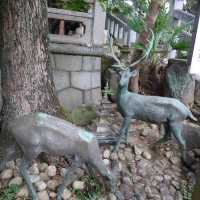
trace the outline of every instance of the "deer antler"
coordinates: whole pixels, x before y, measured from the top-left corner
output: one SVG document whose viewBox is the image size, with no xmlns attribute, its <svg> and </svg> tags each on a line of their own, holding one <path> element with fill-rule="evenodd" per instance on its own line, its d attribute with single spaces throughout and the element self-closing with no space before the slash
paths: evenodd
<svg viewBox="0 0 200 200">
<path fill-rule="evenodd" d="M 123 70 L 127 70 L 127 66 L 119 60 L 117 56 L 115 54 L 113 48 L 113 40 L 112 36 L 109 36 L 109 44 L 110 54 L 107 54 L 114 59 L 117 63 L 117 65 L 112 65 L 115 67 L 117 67 Z"/>
<path fill-rule="evenodd" d="M 130 67 L 133 67 L 138 64 L 143 60 L 148 57 L 150 53 L 153 46 L 153 41 L 154 43 L 155 36 L 152 30 L 153 29 L 149 29 L 151 33 L 152 36 L 150 41 L 149 42 L 148 48 L 145 50 L 143 56 L 136 61 L 130 64 Z"/>
</svg>

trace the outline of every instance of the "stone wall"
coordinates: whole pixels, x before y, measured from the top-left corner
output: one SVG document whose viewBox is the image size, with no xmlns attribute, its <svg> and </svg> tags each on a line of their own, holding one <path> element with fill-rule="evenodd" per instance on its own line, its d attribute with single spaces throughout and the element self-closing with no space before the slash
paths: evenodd
<svg viewBox="0 0 200 200">
<path fill-rule="evenodd" d="M 100 70 L 101 66 L 101 58 L 93 56 L 71 55 L 61 54 L 55 53 L 51 53 L 51 62 L 53 70 L 54 80 L 57 95 L 60 102 L 66 109 L 71 110 L 79 105 L 84 104 L 99 104 L 101 99 L 101 74 Z"/>
</svg>

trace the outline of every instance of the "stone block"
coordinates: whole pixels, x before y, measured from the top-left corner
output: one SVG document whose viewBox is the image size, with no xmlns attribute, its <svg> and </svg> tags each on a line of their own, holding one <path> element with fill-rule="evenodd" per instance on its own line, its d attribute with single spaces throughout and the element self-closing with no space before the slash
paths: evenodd
<svg viewBox="0 0 200 200">
<path fill-rule="evenodd" d="M 182 60 L 175 59 L 171 59 L 170 61 L 169 59 L 168 65 L 166 68 L 165 76 L 165 80 L 164 84 L 165 88 L 165 96 L 173 97 L 178 99 L 188 106 L 192 106 L 194 103 L 194 98 L 195 82 L 194 78 L 188 73 L 188 67 L 186 61 Z"/>
<path fill-rule="evenodd" d="M 101 88 L 95 88 L 97 89 L 93 89 L 84 91 L 84 104 L 92 104 L 99 105 L 101 103 L 102 97 Z"/>
<path fill-rule="evenodd" d="M 100 72 L 72 72 L 71 77 L 71 81 L 72 87 L 84 90 L 88 90 L 94 88 L 100 87 L 101 85 L 101 76 Z"/>
<path fill-rule="evenodd" d="M 67 55 L 61 54 L 54 54 L 55 58 L 56 66 L 57 69 L 68 71 L 80 71 L 82 66 L 82 56 Z"/>
<path fill-rule="evenodd" d="M 62 90 L 62 89 L 70 87 L 70 77 L 69 72 L 54 70 L 53 73 L 54 80 L 56 91 Z"/>
<path fill-rule="evenodd" d="M 73 88 L 67 88 L 69 89 L 65 89 L 59 92 L 58 93 L 58 98 L 62 106 L 64 106 L 67 110 L 71 111 L 72 110 L 83 103 L 83 96 L 81 91 Z"/>
<path fill-rule="evenodd" d="M 83 65 L 82 69 L 85 71 L 100 70 L 101 68 L 101 59 L 100 57 L 84 56 L 83 59 Z"/>
</svg>

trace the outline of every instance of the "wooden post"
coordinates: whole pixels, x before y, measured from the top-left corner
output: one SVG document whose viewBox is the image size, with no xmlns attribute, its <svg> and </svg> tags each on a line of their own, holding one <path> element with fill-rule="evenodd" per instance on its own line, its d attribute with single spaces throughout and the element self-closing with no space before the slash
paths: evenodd
<svg viewBox="0 0 200 200">
<path fill-rule="evenodd" d="M 199 1 L 199 6 L 198 13 L 197 13 L 194 25 L 194 31 L 193 31 L 191 47 L 188 58 L 189 70 L 189 71 L 191 74 L 195 74 L 200 76 L 200 3 Z"/>
<path fill-rule="evenodd" d="M 64 20 L 60 20 L 59 27 L 59 35 L 64 35 L 65 33 L 65 25 Z"/>
</svg>

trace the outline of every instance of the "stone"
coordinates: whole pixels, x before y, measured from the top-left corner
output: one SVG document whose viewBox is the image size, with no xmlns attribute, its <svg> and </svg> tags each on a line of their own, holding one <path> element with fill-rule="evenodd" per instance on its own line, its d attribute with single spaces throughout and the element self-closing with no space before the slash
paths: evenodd
<svg viewBox="0 0 200 200">
<path fill-rule="evenodd" d="M 46 184 L 44 181 L 39 181 L 35 183 L 35 185 L 37 189 L 37 191 L 41 191 L 45 190 L 47 185 Z"/>
<path fill-rule="evenodd" d="M 102 92 L 100 87 L 98 88 L 88 90 L 84 90 L 84 104 L 88 105 L 92 104 L 99 105 L 101 103 L 102 97 Z"/>
<path fill-rule="evenodd" d="M 188 73 L 188 69 L 187 62 L 182 60 L 175 59 L 172 59 L 168 61 L 168 66 L 166 67 L 165 78 L 164 86 L 165 86 L 164 90 L 165 96 L 172 97 L 179 99 L 181 101 L 186 105 L 190 107 L 194 104 L 194 103 L 195 81 L 193 77 Z"/>
<path fill-rule="evenodd" d="M 36 182 L 40 181 L 40 176 L 38 175 L 29 175 L 30 179 L 32 183 L 36 183 Z"/>
<path fill-rule="evenodd" d="M 117 200 L 117 197 L 112 193 L 110 193 L 109 196 L 109 200 Z"/>
<path fill-rule="evenodd" d="M 183 125 L 183 133 L 182 133 L 187 145 L 188 150 L 189 149 L 193 149 L 200 148 L 200 126 L 196 124 L 187 122 L 186 121 Z"/>
<path fill-rule="evenodd" d="M 142 177 L 141 176 L 133 175 L 132 178 L 132 182 L 135 183 L 140 182 L 138 181 L 142 180 Z"/>
<path fill-rule="evenodd" d="M 85 173 L 83 169 L 79 168 L 77 168 L 76 171 L 76 173 L 78 177 L 82 177 Z"/>
<path fill-rule="evenodd" d="M 13 170 L 11 169 L 7 169 L 3 171 L 0 176 L 2 180 L 3 179 L 4 181 L 4 179 L 8 179 L 12 178 L 13 174 Z"/>
<path fill-rule="evenodd" d="M 30 174 L 34 175 L 38 175 L 39 173 L 39 171 L 37 163 L 34 163 L 29 169 Z"/>
<path fill-rule="evenodd" d="M 56 199 L 57 194 L 54 192 L 50 192 L 49 195 L 50 199 Z"/>
<path fill-rule="evenodd" d="M 200 157 L 200 149 L 195 149 L 193 150 L 196 156 L 199 157 Z"/>
<path fill-rule="evenodd" d="M 95 88 L 101 87 L 101 77 L 100 79 L 101 75 L 100 72 L 72 72 L 71 75 L 71 81 L 72 87 L 83 90 L 87 90 Z"/>
<path fill-rule="evenodd" d="M 73 188 L 77 190 L 83 190 L 85 187 L 85 183 L 82 181 L 77 181 L 73 182 Z"/>
<path fill-rule="evenodd" d="M 159 175 L 155 175 L 157 176 L 154 176 L 154 180 L 156 180 L 158 182 L 162 182 L 163 180 L 163 176 Z"/>
<path fill-rule="evenodd" d="M 123 161 L 126 160 L 126 159 L 123 152 L 121 151 L 119 151 L 118 154 L 118 158 Z"/>
<path fill-rule="evenodd" d="M 63 90 L 61 89 L 69 88 L 70 86 L 70 79 L 69 74 L 68 72 L 60 71 L 56 70 L 56 72 L 54 69 L 53 74 L 55 86 L 56 91 Z"/>
<path fill-rule="evenodd" d="M 129 161 L 133 160 L 133 153 L 129 151 L 125 151 L 124 154 L 127 160 Z"/>
<path fill-rule="evenodd" d="M 110 150 L 108 149 L 106 149 L 103 153 L 103 157 L 107 159 L 109 159 L 111 154 Z"/>
<path fill-rule="evenodd" d="M 39 200 L 49 200 L 49 196 L 46 190 L 43 191 L 39 192 L 38 191 L 38 196 Z"/>
<path fill-rule="evenodd" d="M 72 195 L 73 194 L 69 191 L 71 190 L 69 190 L 66 188 L 65 188 L 62 195 L 62 199 L 64 200 L 68 200 Z"/>
<path fill-rule="evenodd" d="M 20 177 L 16 177 L 10 180 L 12 181 L 9 182 L 9 186 L 12 185 L 16 185 L 20 186 L 23 182 L 22 178 Z"/>
<path fill-rule="evenodd" d="M 142 153 L 142 156 L 146 159 L 150 160 L 152 157 L 150 153 L 151 152 L 145 151 Z"/>
<path fill-rule="evenodd" d="M 40 172 L 43 172 L 47 169 L 48 165 L 47 163 L 40 163 L 38 167 L 39 167 Z"/>
<path fill-rule="evenodd" d="M 47 188 L 49 188 L 51 190 L 55 191 L 59 184 L 60 183 L 56 180 L 49 180 L 47 183 Z"/>
<path fill-rule="evenodd" d="M 67 71 L 80 71 L 82 67 L 82 56 L 65 55 L 61 54 L 54 54 L 55 58 L 56 65 L 56 69 Z"/>
<path fill-rule="evenodd" d="M 171 157 L 170 158 L 170 162 L 175 165 L 179 164 L 180 162 L 180 158 L 174 157 L 175 156 Z"/>
<path fill-rule="evenodd" d="M 67 172 L 67 169 L 65 168 L 61 168 L 60 170 L 60 174 L 63 178 Z"/>
<path fill-rule="evenodd" d="M 82 67 L 84 71 L 100 70 L 101 68 L 101 58 L 99 57 L 83 56 L 83 62 L 82 66 L 84 67 Z"/>
<path fill-rule="evenodd" d="M 168 158 L 168 159 L 173 156 L 173 152 L 169 151 L 166 151 L 165 154 L 166 158 Z"/>
<path fill-rule="evenodd" d="M 25 187 L 22 187 L 16 195 L 16 197 L 22 197 L 22 198 L 30 196 L 29 195 L 29 194 L 27 186 L 23 186 Z"/>
<path fill-rule="evenodd" d="M 145 192 L 149 198 L 150 197 L 152 196 L 152 190 L 150 186 L 146 186 L 145 188 Z"/>
<path fill-rule="evenodd" d="M 143 151 L 143 149 L 137 145 L 135 143 L 134 148 L 134 153 L 137 155 L 141 155 Z"/>
<path fill-rule="evenodd" d="M 108 159 L 103 159 L 104 164 L 107 166 L 111 163 L 110 162 Z"/>
<path fill-rule="evenodd" d="M 55 166 L 53 165 L 49 166 L 48 165 L 47 172 L 48 176 L 51 177 L 52 177 L 56 176 L 56 172 L 57 170 Z"/>
<path fill-rule="evenodd" d="M 172 180 L 171 182 L 172 184 L 175 188 L 175 189 L 179 190 L 180 188 L 180 183 L 176 181 Z"/>
<path fill-rule="evenodd" d="M 151 131 L 149 128 L 144 128 L 144 130 L 143 128 L 140 134 L 140 135 L 144 137 L 148 136 Z"/>
<path fill-rule="evenodd" d="M 131 181 L 130 177 L 126 176 L 124 177 L 123 178 L 123 183 L 125 184 L 132 185 L 132 179 Z"/>
<path fill-rule="evenodd" d="M 114 161 L 118 160 L 118 156 L 116 152 L 113 152 L 110 157 L 110 159 Z"/>
<path fill-rule="evenodd" d="M 6 167 L 10 169 L 15 169 L 16 167 L 15 162 L 14 161 L 10 161 L 6 163 Z"/>
<path fill-rule="evenodd" d="M 78 106 L 80 106 L 83 102 L 83 96 L 81 91 L 73 88 L 67 88 L 69 89 L 65 89 L 57 93 L 58 97 L 58 98 L 62 106 L 64 106 L 67 110 L 71 111 L 72 110 Z"/>
</svg>

